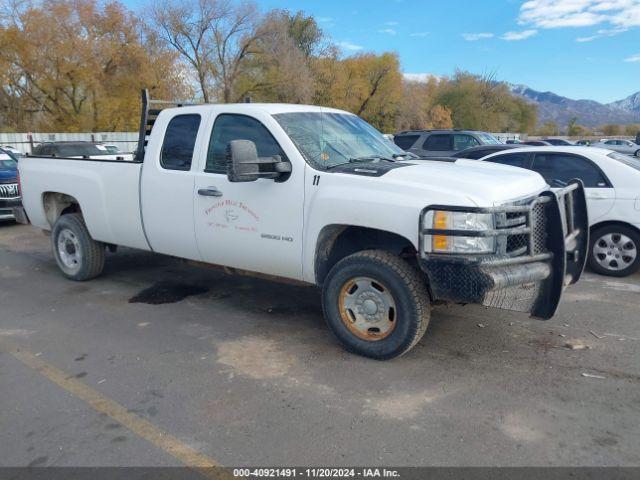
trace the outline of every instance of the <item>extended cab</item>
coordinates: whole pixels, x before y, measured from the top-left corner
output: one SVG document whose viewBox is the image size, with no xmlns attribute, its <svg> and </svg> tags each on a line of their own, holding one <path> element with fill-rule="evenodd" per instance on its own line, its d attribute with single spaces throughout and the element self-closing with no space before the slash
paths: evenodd
<svg viewBox="0 0 640 480">
<path fill-rule="evenodd" d="M 471 303 L 525 312 L 546 320 L 555 313 L 564 287 L 578 280 L 584 266 L 588 235 L 584 189 L 578 180 L 555 194 L 537 173 L 485 162 L 454 160 L 414 161 L 359 117 L 340 110 L 314 106 L 269 104 L 185 105 L 170 107 L 165 102 L 150 102 L 144 94 L 139 148 L 135 161 L 27 157 L 19 163 L 24 209 L 17 212 L 19 219 L 51 232 L 55 260 L 66 278 L 85 281 L 102 273 L 106 248 L 121 245 L 321 286 L 324 314 L 331 331 L 347 350 L 378 359 L 390 359 L 410 350 L 426 331 L 432 301 Z"/>
</svg>

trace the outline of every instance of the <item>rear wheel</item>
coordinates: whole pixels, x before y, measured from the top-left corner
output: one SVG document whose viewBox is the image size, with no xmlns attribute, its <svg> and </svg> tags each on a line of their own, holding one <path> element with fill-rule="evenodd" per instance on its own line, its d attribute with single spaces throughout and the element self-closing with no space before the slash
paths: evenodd
<svg viewBox="0 0 640 480">
<path fill-rule="evenodd" d="M 640 149 L 639 149 L 633 154 L 637 157 L 640 157 Z"/>
<path fill-rule="evenodd" d="M 323 285 L 323 307 L 326 320 L 330 329 L 339 341 L 348 351 L 371 358 L 382 360 L 398 357 L 411 349 L 425 333 L 429 321 L 430 311 L 429 297 L 424 280 L 414 268 L 401 258 L 389 252 L 372 250 L 355 253 L 341 260 L 331 269 Z"/>
<path fill-rule="evenodd" d="M 65 277 L 77 281 L 89 280 L 99 275 L 103 270 L 105 258 L 105 245 L 92 239 L 80 215 L 75 213 L 60 216 L 54 225 L 51 237 L 54 257 L 58 266 Z"/>
<path fill-rule="evenodd" d="M 623 225 L 609 225 L 592 231 L 589 259 L 590 268 L 595 272 L 604 275 L 622 277 L 629 275 L 637 271 L 640 266 L 640 235 L 634 230 Z"/>
</svg>

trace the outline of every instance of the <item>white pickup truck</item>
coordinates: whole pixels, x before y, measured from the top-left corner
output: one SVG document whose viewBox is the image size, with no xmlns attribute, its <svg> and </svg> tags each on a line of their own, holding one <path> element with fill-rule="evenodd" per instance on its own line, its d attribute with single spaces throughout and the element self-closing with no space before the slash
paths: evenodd
<svg viewBox="0 0 640 480">
<path fill-rule="evenodd" d="M 410 350 L 426 332 L 432 301 L 471 303 L 525 312 L 545 320 L 555 313 L 564 287 L 579 280 L 586 258 L 588 230 L 584 189 L 578 180 L 555 194 L 536 172 L 484 162 L 450 159 L 418 160 L 398 148 L 362 119 L 348 112 L 316 106 L 267 104 L 179 105 L 150 101 L 144 93 L 138 154 L 133 161 L 26 157 L 19 164 L 24 209 L 16 209 L 17 219 L 51 232 L 54 257 L 64 276 L 77 282 L 98 276 L 103 269 L 106 248 L 125 246 L 321 286 L 325 321 L 340 343 L 351 352 L 378 359 L 391 359 Z"/>
</svg>

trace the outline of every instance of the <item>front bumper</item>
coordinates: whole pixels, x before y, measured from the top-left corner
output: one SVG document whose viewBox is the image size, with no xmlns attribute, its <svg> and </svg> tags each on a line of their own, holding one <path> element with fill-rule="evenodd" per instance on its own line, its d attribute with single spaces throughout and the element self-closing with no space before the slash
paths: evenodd
<svg viewBox="0 0 640 480">
<path fill-rule="evenodd" d="M 498 247 L 497 254 L 479 256 L 424 253 L 420 258 L 420 266 L 428 277 L 433 299 L 462 303 L 475 303 L 503 309 L 526 312 L 541 319 L 549 319 L 555 314 L 565 287 L 576 282 L 584 269 L 588 248 L 589 234 L 586 202 L 583 184 L 578 180 L 574 180 L 565 188 L 555 193 L 545 192 L 529 202 L 486 208 L 459 209 L 480 213 L 494 213 L 500 221 L 495 230 L 485 232 L 437 231 L 420 226 L 421 236 L 435 234 L 481 236 L 495 236 Z M 456 210 L 447 206 L 433 206 L 426 209 L 441 210 Z"/>
<path fill-rule="evenodd" d="M 20 197 L 9 198 L 11 199 L 0 198 L 0 220 L 6 220 L 15 218 L 14 214 L 13 209 L 21 207 L 21 201 Z"/>
</svg>

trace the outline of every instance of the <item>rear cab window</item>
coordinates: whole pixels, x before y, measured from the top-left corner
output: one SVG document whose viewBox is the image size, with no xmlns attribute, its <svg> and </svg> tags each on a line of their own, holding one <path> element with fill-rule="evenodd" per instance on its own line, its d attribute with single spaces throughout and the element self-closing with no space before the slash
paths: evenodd
<svg viewBox="0 0 640 480">
<path fill-rule="evenodd" d="M 160 163 L 163 169 L 186 171 L 190 170 L 197 136 L 201 120 L 200 114 L 184 114 L 182 115 L 177 115 L 170 120 L 166 130 L 160 156 Z"/>
</svg>

